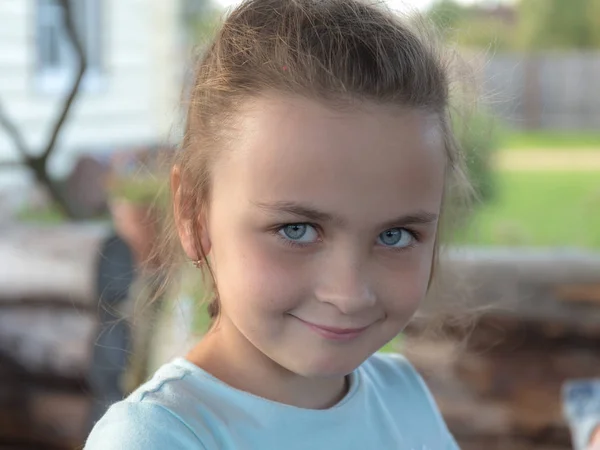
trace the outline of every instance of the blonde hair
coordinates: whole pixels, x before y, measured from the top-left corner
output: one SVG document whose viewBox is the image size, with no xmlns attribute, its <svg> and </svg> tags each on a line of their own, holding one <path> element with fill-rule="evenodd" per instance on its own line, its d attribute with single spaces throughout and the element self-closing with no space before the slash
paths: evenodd
<svg viewBox="0 0 600 450">
<path fill-rule="evenodd" d="M 420 109 L 437 115 L 444 135 L 447 160 L 445 211 L 449 202 L 456 206 L 457 187 L 468 188 L 462 156 L 455 142 L 450 121 L 450 59 L 441 51 L 434 36 L 418 20 L 400 17 L 381 5 L 357 0 L 246 0 L 228 15 L 199 62 L 191 92 L 183 145 L 176 154 L 174 163 L 179 168 L 182 181 L 181 213 L 194 223 L 209 203 L 211 184 L 211 167 L 226 146 L 238 113 L 245 103 L 268 92 L 297 95 L 323 102 L 334 107 L 344 107 L 357 100 Z M 170 226 L 164 241 L 162 261 L 172 267 L 177 254 L 182 254 L 174 226 Z M 197 242 L 198 255 L 202 255 L 206 283 L 214 281 L 208 261 Z M 217 288 L 208 290 L 216 295 L 208 307 L 211 318 L 219 314 Z M 434 269 L 438 258 L 438 242 L 433 265 Z"/>
</svg>

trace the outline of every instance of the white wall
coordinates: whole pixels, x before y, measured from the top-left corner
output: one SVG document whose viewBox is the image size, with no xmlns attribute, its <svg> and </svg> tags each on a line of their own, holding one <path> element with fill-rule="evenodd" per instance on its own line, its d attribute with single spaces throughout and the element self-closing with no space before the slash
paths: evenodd
<svg viewBox="0 0 600 450">
<path fill-rule="evenodd" d="M 102 19 L 104 70 L 100 88 L 83 92 L 72 110 L 71 119 L 65 128 L 50 166 L 57 176 L 69 172 L 78 151 L 99 148 L 121 147 L 165 140 L 169 134 L 179 99 L 181 66 L 178 31 L 178 0 L 103 0 L 102 5 Z M 40 91 L 35 75 L 35 0 L 1 0 L 0 5 L 0 100 L 12 119 L 23 132 L 27 143 L 37 149 L 41 148 L 50 131 L 51 121 L 56 114 L 64 94 Z M 0 127 L 0 161 L 13 160 L 18 157 L 12 142 L 8 140 L 4 131 Z M 0 187 L 24 182 L 26 171 L 15 170 L 9 173 L 5 170 L 0 171 Z"/>
</svg>

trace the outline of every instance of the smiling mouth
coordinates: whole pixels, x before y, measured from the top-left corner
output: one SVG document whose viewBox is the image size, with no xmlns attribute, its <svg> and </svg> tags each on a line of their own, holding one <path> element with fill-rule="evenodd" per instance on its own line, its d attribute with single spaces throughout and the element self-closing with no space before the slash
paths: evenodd
<svg viewBox="0 0 600 450">
<path fill-rule="evenodd" d="M 301 322 L 317 334 L 326 339 L 337 341 L 347 341 L 352 340 L 358 337 L 369 328 L 369 326 L 358 328 L 342 328 L 316 324 L 295 317 Z"/>
</svg>

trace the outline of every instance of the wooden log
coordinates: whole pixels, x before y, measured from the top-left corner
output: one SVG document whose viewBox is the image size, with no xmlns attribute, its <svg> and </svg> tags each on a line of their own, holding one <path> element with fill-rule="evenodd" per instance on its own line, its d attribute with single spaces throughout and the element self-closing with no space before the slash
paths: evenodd
<svg viewBox="0 0 600 450">
<path fill-rule="evenodd" d="M 116 323 L 123 320 L 118 311 L 119 303 L 125 300 L 135 275 L 131 253 L 123 242 L 113 235 L 112 229 L 106 224 L 68 224 L 59 226 L 37 227 L 15 227 L 4 229 L 0 239 L 0 260 L 3 266 L 0 276 L 0 349 L 31 372 L 63 377 L 86 377 L 98 353 L 101 360 L 108 349 L 96 349 L 95 344 L 105 336 Z M 127 343 L 113 342 L 114 346 Z"/>
<path fill-rule="evenodd" d="M 8 356 L 19 362 L 25 369 L 33 373 L 41 373 L 51 376 L 70 378 L 84 378 L 89 371 L 92 351 L 99 329 L 99 322 L 90 314 L 85 314 L 75 309 L 58 310 L 53 307 L 22 307 L 14 306 L 10 308 L 2 308 L 0 315 L 0 349 Z"/>
<path fill-rule="evenodd" d="M 456 348 L 448 350 L 448 342 L 435 342 L 411 341 L 407 344 L 407 355 L 426 380 L 451 430 L 463 448 L 477 448 L 474 443 L 491 442 L 494 446 L 484 446 L 479 448 L 518 448 L 517 443 L 530 450 L 551 448 L 571 450 L 569 430 L 561 412 L 560 399 L 560 387 L 565 378 L 573 375 L 589 373 L 592 363 L 583 368 L 573 363 L 576 359 L 570 356 L 570 350 L 563 352 L 556 361 L 553 356 L 541 355 L 538 351 L 529 353 L 476 353 Z M 560 367 L 563 362 L 570 365 L 570 369 L 553 370 L 555 364 Z M 571 357 L 571 360 L 560 360 Z M 508 444 L 515 443 L 515 447 Z"/>
<path fill-rule="evenodd" d="M 450 313 L 457 303 L 467 311 L 472 308 L 480 312 L 474 327 L 465 329 L 458 321 L 445 322 L 441 340 L 408 339 L 407 344 L 408 355 L 425 377 L 449 425 L 463 448 L 509 448 L 571 450 L 570 434 L 561 407 L 561 386 L 567 379 L 600 377 L 600 255 L 579 251 L 556 251 L 464 250 L 451 252 L 443 262 L 442 283 L 435 286 L 422 314 L 408 329 L 410 336 L 418 336 L 430 319 L 431 314 L 444 309 Z M 450 344 L 444 338 L 462 338 L 467 336 L 466 345 Z"/>
<path fill-rule="evenodd" d="M 87 431 L 85 420 L 89 412 L 90 400 L 82 390 L 82 383 L 76 382 L 48 385 L 40 382 L 40 377 L 32 374 L 9 358 L 0 353 L 0 448 L 52 450 L 69 450 L 81 445 Z"/>
<path fill-rule="evenodd" d="M 588 330 L 570 326 L 560 322 L 548 323 L 520 320 L 517 316 L 483 317 L 472 331 L 466 346 L 446 340 L 436 341 L 409 339 L 406 344 L 407 354 L 427 380 L 452 430 L 461 441 L 477 440 L 486 437 L 491 439 L 510 438 L 520 442 L 529 441 L 532 449 L 554 445 L 565 450 L 571 448 L 569 430 L 562 413 L 561 387 L 568 380 L 600 376 L 600 334 L 596 329 Z"/>
<path fill-rule="evenodd" d="M 0 231 L 0 306 L 10 303 L 24 303 L 28 302 L 92 308 L 96 307 L 96 271 L 101 243 L 111 232 L 110 224 L 68 224 L 57 226 L 5 226 Z"/>
<path fill-rule="evenodd" d="M 600 255 L 592 252 L 555 250 L 482 250 L 465 248 L 455 249 L 443 257 L 439 277 L 417 318 L 416 324 L 428 321 L 431 314 L 446 310 L 450 314 L 458 310 L 478 310 L 495 316 L 517 317 L 524 320 L 539 322 L 555 322 L 578 328 L 600 329 L 600 304 L 597 300 L 600 295 Z"/>
<path fill-rule="evenodd" d="M 561 300 L 579 303 L 585 302 L 586 303 L 593 303 L 600 306 L 600 283 L 588 283 L 586 284 L 566 284 L 558 286 L 556 294 Z"/>
<path fill-rule="evenodd" d="M 34 424 L 37 431 L 37 438 L 40 442 L 49 441 L 48 436 L 52 436 L 52 441 L 62 444 L 71 448 L 79 447 L 88 435 L 88 418 L 91 406 L 90 398 L 79 392 L 61 392 L 42 390 L 31 396 L 30 404 L 31 416 L 29 420 Z"/>
<path fill-rule="evenodd" d="M 130 349 L 128 322 L 119 314 L 119 307 L 127 298 L 136 274 L 132 253 L 126 243 L 115 235 L 111 228 L 104 224 L 70 224 L 53 227 L 24 227 L 4 229 L 0 236 L 0 365 L 5 371 L 0 370 L 0 447 L 11 444 L 21 448 L 67 449 L 81 446 L 92 425 L 104 412 L 109 404 L 121 398 L 124 393 L 119 383 L 127 364 Z"/>
</svg>

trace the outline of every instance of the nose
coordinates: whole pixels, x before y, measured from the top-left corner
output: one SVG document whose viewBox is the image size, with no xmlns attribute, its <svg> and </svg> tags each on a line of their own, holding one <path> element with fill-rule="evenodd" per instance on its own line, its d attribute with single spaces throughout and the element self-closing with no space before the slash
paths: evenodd
<svg viewBox="0 0 600 450">
<path fill-rule="evenodd" d="M 329 261 L 321 272 L 319 277 L 320 281 L 317 287 L 315 294 L 319 301 L 333 305 L 341 312 L 346 315 L 352 315 L 374 306 L 376 303 L 376 296 L 371 286 L 368 273 L 357 257 L 347 255 L 333 261 Z"/>
</svg>

